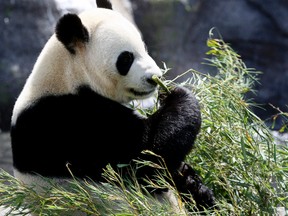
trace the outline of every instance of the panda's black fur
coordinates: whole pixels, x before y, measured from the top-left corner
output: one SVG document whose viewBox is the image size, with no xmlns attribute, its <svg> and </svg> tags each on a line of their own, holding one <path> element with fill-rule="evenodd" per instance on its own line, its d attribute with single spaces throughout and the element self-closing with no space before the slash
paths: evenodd
<svg viewBox="0 0 288 216">
<path fill-rule="evenodd" d="M 84 86 L 79 88 L 77 94 L 73 94 L 60 96 L 46 96 L 36 101 L 19 116 L 16 125 L 12 126 L 12 130 L 14 161 L 15 168 L 22 172 L 30 172 L 32 171 L 44 176 L 54 177 L 56 176 L 67 177 L 71 176 L 66 167 L 68 162 L 71 169 L 75 176 L 82 177 L 89 176 L 95 179 L 99 180 L 101 171 L 108 163 L 127 163 L 141 151 L 140 145 L 142 142 L 141 137 L 143 137 L 144 123 L 132 113 L 132 110 L 116 102 L 101 96 L 87 87 Z M 39 143 L 39 136 L 41 139 L 41 146 Z M 25 142 L 25 146 L 20 144 Z"/>
<path fill-rule="evenodd" d="M 100 95 L 88 85 L 80 85 L 74 93 L 56 95 L 52 94 L 43 95 L 30 103 L 17 114 L 17 118 L 12 122 L 11 133 L 14 167 L 18 172 L 33 175 L 39 174 L 46 177 L 57 178 L 71 178 L 71 171 L 75 177 L 84 178 L 88 177 L 96 181 L 103 181 L 102 170 L 110 163 L 115 169 L 118 164 L 129 164 L 134 159 L 144 159 L 155 160 L 155 157 L 141 154 L 142 150 L 150 150 L 164 159 L 168 169 L 171 173 L 178 190 L 183 193 L 191 193 L 197 203 L 198 208 L 215 206 L 214 197 L 212 191 L 202 184 L 201 180 L 192 168 L 184 162 L 186 156 L 191 150 L 201 126 L 201 116 L 199 104 L 191 91 L 183 87 L 175 87 L 170 94 L 164 98 L 159 109 L 152 115 L 146 118 L 136 115 L 135 111 L 120 103 Z M 89 35 L 87 30 L 82 24 L 77 15 L 69 14 L 61 18 L 56 27 L 56 36 L 72 56 L 77 54 L 76 47 L 78 43 L 89 43 Z M 134 60 L 133 54 L 125 51 L 120 54 L 117 60 L 116 66 L 121 76 L 126 76 Z M 147 167 L 137 171 L 137 177 L 151 177 L 155 174 L 152 168 Z M 111 2 L 102 0 L 97 2 L 98 7 L 112 9 Z M 151 78 L 147 78 L 147 85 L 156 85 Z M 68 164 L 70 171 L 66 168 Z"/>
</svg>

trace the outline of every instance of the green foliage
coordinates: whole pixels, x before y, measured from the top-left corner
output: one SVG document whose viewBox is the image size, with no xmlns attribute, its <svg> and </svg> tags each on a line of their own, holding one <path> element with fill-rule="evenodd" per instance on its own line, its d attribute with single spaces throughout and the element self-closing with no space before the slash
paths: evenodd
<svg viewBox="0 0 288 216">
<path fill-rule="evenodd" d="M 214 38 L 211 31 L 206 45 L 211 49 L 207 53 L 210 57 L 206 63 L 219 70 L 215 77 L 191 69 L 183 74 L 191 74 L 191 78 L 177 85 L 191 86 L 201 105 L 202 111 L 202 127 L 194 148 L 186 160 L 199 172 L 205 182 L 215 193 L 220 210 L 213 215 L 275 215 L 279 206 L 288 208 L 288 151 L 287 146 L 277 145 L 270 132 L 263 122 L 250 109 L 254 104 L 245 97 L 245 93 L 253 91 L 253 85 L 257 80 L 257 72 L 246 67 L 238 54 L 234 52 L 232 48 L 221 39 Z M 140 186 L 135 178 L 129 180 L 124 178 L 108 166 L 104 174 L 109 183 L 103 184 L 98 184 L 88 181 L 80 182 L 75 179 L 65 186 L 51 182 L 44 188 L 45 194 L 37 194 L 34 188 L 30 188 L 24 185 L 5 172 L 0 173 L 0 205 L 9 206 L 14 210 L 20 210 L 22 215 L 26 212 L 35 212 L 41 215 L 69 215 L 73 209 L 91 215 L 175 215 L 170 204 L 156 201 L 150 196 L 145 193 L 146 189 Z M 152 188 L 168 187 L 174 192 L 180 204 L 179 194 L 164 179 L 170 176 L 163 168 L 145 161 L 138 161 L 139 166 L 154 166 L 160 171 L 156 183 L 147 180 Z M 178 77 L 173 80 L 165 80 L 161 85 L 170 88 L 175 85 Z M 142 114 L 150 114 L 156 110 L 156 104 L 152 110 L 140 110 Z M 132 178 L 137 168 L 131 170 Z"/>
<path fill-rule="evenodd" d="M 210 49 L 207 54 L 212 55 L 212 59 L 207 59 L 209 64 L 218 69 L 218 74 L 214 77 L 193 71 L 193 77 L 190 83 L 194 85 L 195 92 L 202 106 L 202 115 L 203 121 L 201 134 L 198 137 L 196 148 L 189 157 L 189 162 L 202 174 L 204 179 L 214 191 L 218 199 L 220 205 L 228 212 L 238 215 L 252 215 L 275 214 L 276 206 L 284 206 L 287 208 L 288 199 L 287 195 L 288 187 L 287 176 L 288 178 L 287 161 L 288 157 L 287 146 L 277 146 L 270 132 L 265 125 L 250 109 L 253 103 L 245 99 L 245 94 L 249 91 L 253 91 L 253 85 L 257 78 L 257 72 L 252 69 L 246 68 L 239 55 L 236 54 L 229 45 L 224 43 L 223 40 L 213 38 L 211 33 L 209 38 L 207 44 Z"/>
</svg>

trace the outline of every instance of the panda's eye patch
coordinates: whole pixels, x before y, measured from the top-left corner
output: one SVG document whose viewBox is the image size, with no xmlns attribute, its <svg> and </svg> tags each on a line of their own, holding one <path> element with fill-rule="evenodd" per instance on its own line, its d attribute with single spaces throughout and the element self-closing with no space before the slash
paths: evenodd
<svg viewBox="0 0 288 216">
<path fill-rule="evenodd" d="M 118 57 L 116 64 L 117 69 L 120 74 L 124 76 L 127 75 L 134 60 L 134 56 L 133 53 L 132 53 L 128 51 L 125 51 L 121 53 Z"/>
</svg>

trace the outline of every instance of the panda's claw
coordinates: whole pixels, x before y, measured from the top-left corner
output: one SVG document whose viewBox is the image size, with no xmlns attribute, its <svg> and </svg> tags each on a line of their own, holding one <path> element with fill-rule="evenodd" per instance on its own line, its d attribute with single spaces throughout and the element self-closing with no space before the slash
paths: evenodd
<svg viewBox="0 0 288 216">
<path fill-rule="evenodd" d="M 201 179 L 189 164 L 182 162 L 179 168 L 175 174 L 174 173 L 173 179 L 179 192 L 185 194 L 191 194 L 196 204 L 196 208 L 201 211 L 205 209 L 218 209 L 218 208 L 216 204 L 216 200 L 214 196 L 213 191 L 203 184 L 202 180 Z M 191 202 L 187 196 L 184 196 L 183 199 L 187 202 Z"/>
</svg>

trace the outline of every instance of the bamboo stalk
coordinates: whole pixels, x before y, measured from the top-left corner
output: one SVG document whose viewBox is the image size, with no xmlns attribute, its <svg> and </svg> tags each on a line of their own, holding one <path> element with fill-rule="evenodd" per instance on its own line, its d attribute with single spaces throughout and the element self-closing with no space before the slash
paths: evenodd
<svg viewBox="0 0 288 216">
<path fill-rule="evenodd" d="M 157 83 L 158 85 L 159 83 L 159 86 L 163 88 L 166 92 L 170 94 L 171 93 L 167 86 L 165 85 L 157 75 L 153 75 L 152 77 L 153 81 Z"/>
</svg>

